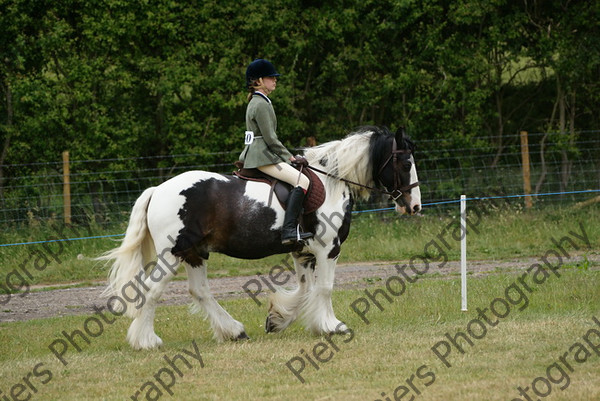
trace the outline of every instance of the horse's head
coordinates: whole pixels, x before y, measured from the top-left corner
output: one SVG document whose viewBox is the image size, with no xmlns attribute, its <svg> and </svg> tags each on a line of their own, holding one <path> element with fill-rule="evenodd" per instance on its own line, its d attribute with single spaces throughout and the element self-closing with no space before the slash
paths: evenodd
<svg viewBox="0 0 600 401">
<path fill-rule="evenodd" d="M 418 213 L 421 209 L 421 196 L 414 157 L 414 153 L 415 145 L 405 133 L 402 127 L 396 132 L 395 136 L 387 135 L 385 141 L 381 141 L 380 148 L 377 152 L 381 155 L 379 158 L 381 162 L 373 166 L 378 169 L 374 171 L 374 177 L 390 194 L 395 203 L 397 212 L 412 214 Z"/>
</svg>

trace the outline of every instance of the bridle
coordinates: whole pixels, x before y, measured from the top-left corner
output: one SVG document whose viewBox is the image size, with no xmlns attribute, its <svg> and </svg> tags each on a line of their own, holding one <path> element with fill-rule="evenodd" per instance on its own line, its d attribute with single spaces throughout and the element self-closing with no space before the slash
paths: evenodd
<svg viewBox="0 0 600 401">
<path fill-rule="evenodd" d="M 394 184 L 392 191 L 389 191 L 384 185 L 384 189 L 373 187 L 355 182 L 344 178 L 338 177 L 315 167 L 309 165 L 306 167 L 323 174 L 329 177 L 357 186 L 370 190 L 373 190 L 389 196 L 395 201 L 404 194 L 402 193 L 409 191 L 413 188 L 419 186 L 419 180 L 409 185 L 402 186 L 400 175 L 397 166 L 397 159 L 399 154 L 409 154 L 413 152 L 409 149 L 397 149 L 397 143 L 395 138 L 393 138 L 392 149 L 390 155 L 381 166 L 378 172 L 378 177 L 389 163 L 391 161 L 393 162 Z"/>
<path fill-rule="evenodd" d="M 397 160 L 399 154 L 410 154 L 412 153 L 411 149 L 397 149 L 397 142 L 395 138 L 393 138 L 391 154 L 381 166 L 377 175 L 380 176 L 382 172 L 391 160 L 393 164 L 394 186 L 392 192 L 385 190 L 379 190 L 383 193 L 387 194 L 395 201 L 406 192 L 410 191 L 413 188 L 419 186 L 419 180 L 413 183 L 408 185 L 402 186 L 400 175 L 397 166 Z"/>
</svg>

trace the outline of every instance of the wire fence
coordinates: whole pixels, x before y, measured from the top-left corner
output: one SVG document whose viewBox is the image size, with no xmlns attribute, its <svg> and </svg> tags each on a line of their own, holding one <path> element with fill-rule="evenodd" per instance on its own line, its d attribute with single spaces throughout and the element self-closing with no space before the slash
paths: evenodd
<svg viewBox="0 0 600 401">
<path fill-rule="evenodd" d="M 242 149 L 234 151 L 118 159 L 72 160 L 68 161 L 71 214 L 73 224 L 106 224 L 126 221 L 134 201 L 145 188 L 156 185 L 180 173 L 190 170 L 205 170 L 227 174 L 234 170 L 233 163 Z M 422 202 L 442 204 L 447 200 L 458 199 L 462 193 L 470 197 L 490 195 L 514 195 L 523 193 L 524 188 L 522 135 L 517 134 L 500 137 L 479 137 L 475 139 L 465 139 L 463 143 L 450 143 L 444 140 L 416 140 L 418 148 L 415 157 L 421 186 Z M 591 196 L 580 191 L 600 189 L 600 131 L 587 132 L 568 137 L 551 133 L 527 134 L 530 171 L 531 194 L 559 193 L 564 195 L 549 197 L 533 197 L 533 207 L 552 202 L 569 202 Z M 36 224 L 64 222 L 64 195 L 65 166 L 59 154 L 56 161 L 21 164 L 3 165 L 4 180 L 0 189 L 0 224 L 7 228 Z M 389 207 L 388 200 L 377 195 L 368 201 L 357 205 L 358 210 Z"/>
</svg>

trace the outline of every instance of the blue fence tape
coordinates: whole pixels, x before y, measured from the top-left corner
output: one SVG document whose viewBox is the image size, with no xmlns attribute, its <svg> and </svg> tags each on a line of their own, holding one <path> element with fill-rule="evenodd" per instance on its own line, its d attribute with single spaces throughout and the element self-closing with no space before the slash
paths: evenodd
<svg viewBox="0 0 600 401">
<path fill-rule="evenodd" d="M 4 247 L 22 245 L 30 245 L 48 243 L 61 242 L 81 240 L 88 239 L 93 239 L 106 238 L 122 236 L 126 234 L 113 234 L 111 235 L 96 236 L 86 237 L 71 238 L 39 241 L 27 242 L 7 244 L 0 244 L 0 247 Z"/>
<path fill-rule="evenodd" d="M 500 196 L 493 196 L 466 198 L 465 201 L 497 199 L 513 198 L 534 197 L 543 196 L 562 195 L 588 193 L 595 193 L 600 192 L 600 190 L 580 190 L 582 191 L 559 192 L 536 194 L 530 194 L 528 195 L 524 194 Z M 47 243 L 60 242 L 73 241 L 89 239 L 95 239 L 117 237 L 125 236 L 124 232 L 123 234 L 117 234 L 98 236 L 71 238 L 40 241 L 26 242 L 6 244 L 0 244 L 0 247 L 5 247 L 23 245 L 30 245 Z M 390 208 L 369 209 L 371 210 L 354 211 L 351 213 L 355 214 L 375 212 L 390 211 L 395 209 L 395 207 L 388 207 Z M 444 204 L 460 203 L 460 199 L 456 200 L 452 200 L 426 203 L 421 206 L 432 206 Z"/>
</svg>

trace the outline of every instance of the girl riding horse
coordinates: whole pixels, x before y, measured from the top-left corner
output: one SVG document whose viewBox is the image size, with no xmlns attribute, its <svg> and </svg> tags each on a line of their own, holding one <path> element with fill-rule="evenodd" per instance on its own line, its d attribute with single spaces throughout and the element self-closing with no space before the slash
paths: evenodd
<svg viewBox="0 0 600 401">
<path fill-rule="evenodd" d="M 312 238 L 313 234 L 301 232 L 298 225 L 298 218 L 301 212 L 304 199 L 310 184 L 309 179 L 290 165 L 297 160 L 279 140 L 276 133 L 277 125 L 276 116 L 269 95 L 276 89 L 278 73 L 272 63 L 264 59 L 255 59 L 246 69 L 246 82 L 249 92 L 248 98 L 249 102 L 246 111 L 246 125 L 245 148 L 239 158 L 243 162 L 246 169 L 255 168 L 270 176 L 292 185 L 293 189 L 289 195 L 281 236 L 281 244 L 288 245 L 295 242 Z"/>
</svg>

